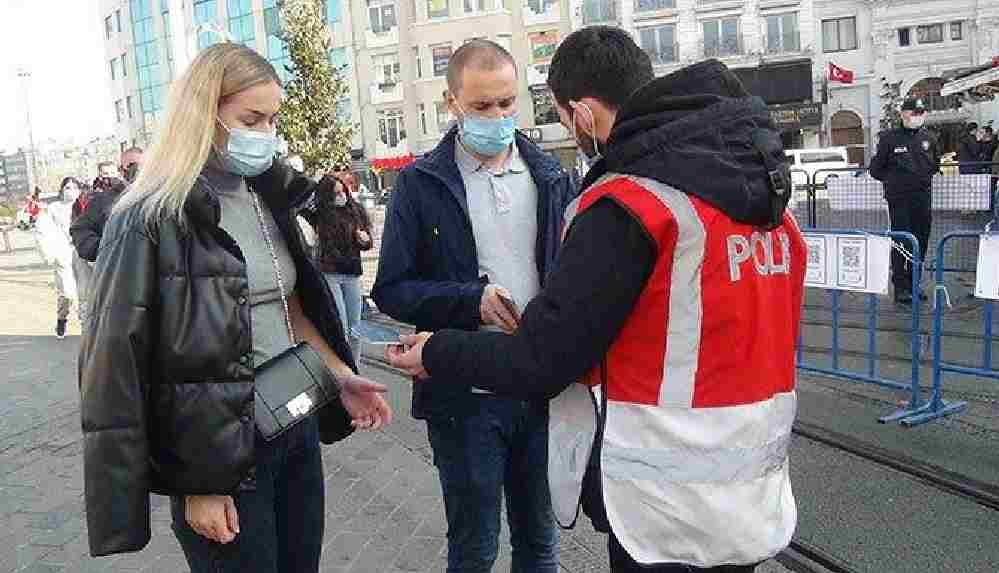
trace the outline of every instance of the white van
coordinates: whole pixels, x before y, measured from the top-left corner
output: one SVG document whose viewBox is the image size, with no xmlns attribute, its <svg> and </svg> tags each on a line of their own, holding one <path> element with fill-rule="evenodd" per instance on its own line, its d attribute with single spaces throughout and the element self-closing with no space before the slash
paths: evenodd
<svg viewBox="0 0 999 573">
<path fill-rule="evenodd" d="M 848 163 L 847 147 L 832 147 L 817 149 L 796 149 L 786 150 L 787 157 L 791 160 L 792 180 L 796 187 L 807 184 L 818 170 L 842 169 L 857 167 Z M 831 173 L 822 172 L 817 177 L 815 183 L 822 184 Z M 839 176 L 848 175 L 844 173 Z"/>
</svg>

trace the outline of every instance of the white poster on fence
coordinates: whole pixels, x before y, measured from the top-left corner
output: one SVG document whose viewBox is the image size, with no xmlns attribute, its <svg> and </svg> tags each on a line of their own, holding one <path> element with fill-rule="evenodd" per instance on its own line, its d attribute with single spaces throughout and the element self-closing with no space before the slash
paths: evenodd
<svg viewBox="0 0 999 573">
<path fill-rule="evenodd" d="M 983 234 L 980 238 L 976 276 L 975 296 L 979 298 L 999 300 L 999 235 Z"/>
<path fill-rule="evenodd" d="M 891 247 L 891 240 L 885 237 L 869 235 L 848 235 L 813 233 L 805 233 L 804 237 L 807 247 L 806 286 L 820 288 L 879 294 L 887 294 L 890 275 L 889 270 Z"/>
</svg>

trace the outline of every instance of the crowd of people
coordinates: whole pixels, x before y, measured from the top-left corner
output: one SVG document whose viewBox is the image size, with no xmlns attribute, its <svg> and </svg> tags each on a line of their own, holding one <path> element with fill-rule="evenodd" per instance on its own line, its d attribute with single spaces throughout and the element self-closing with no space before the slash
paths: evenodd
<svg viewBox="0 0 999 573">
<path fill-rule="evenodd" d="M 780 138 L 765 106 L 722 64 L 712 59 L 656 80 L 649 56 L 619 28 L 590 27 L 567 36 L 552 61 L 548 79 L 560 117 L 591 168 L 582 184 L 517 129 L 518 66 L 508 50 L 489 40 L 470 40 L 452 55 L 447 70 L 447 104 L 456 122 L 437 147 L 400 173 L 386 217 L 373 298 L 382 312 L 417 326 L 387 357 L 414 377 L 413 416 L 425 420 L 446 509 L 449 573 L 491 571 L 498 553 L 501 507 L 506 505 L 515 571 L 554 572 L 559 568 L 558 526 L 572 526 L 580 507 L 608 537 L 612 570 L 749 572 L 788 545 L 797 520 L 786 458 L 795 407 L 794 349 L 802 301 L 805 258 L 802 234 L 786 208 L 791 182 Z M 311 179 L 277 156 L 275 126 L 283 98 L 278 75 L 268 61 L 244 46 L 222 42 L 203 50 L 173 86 L 156 141 L 144 156 L 125 153 L 117 174 L 103 173 L 91 191 L 68 179 L 53 215 L 74 252 L 54 267 L 86 284 L 79 372 L 89 541 L 93 556 L 141 550 L 151 538 L 149 494 L 170 496 L 173 530 L 193 572 L 317 572 L 323 543 L 325 487 L 320 447 L 391 422 L 385 388 L 358 373 L 361 253 L 374 247 L 371 218 L 355 197 L 356 181 L 344 170 Z M 727 353 L 706 351 L 723 343 Z"/>
<path fill-rule="evenodd" d="M 400 172 L 387 213 L 372 298 L 381 311 L 418 329 L 387 351 L 389 362 L 413 376 L 412 414 L 425 422 L 446 510 L 449 573 L 486 573 L 494 567 L 504 504 L 515 572 L 558 572 L 559 526 L 572 527 L 581 509 L 608 538 L 611 571 L 748 573 L 789 545 L 797 520 L 787 457 L 796 406 L 795 357 L 807 259 L 802 233 L 786 208 L 792 186 L 779 133 L 763 101 L 750 95 L 726 65 L 711 59 L 656 79 L 649 56 L 620 28 L 594 26 L 569 34 L 552 58 L 548 79 L 561 124 L 571 133 L 589 170 L 581 183 L 516 128 L 520 66 L 505 48 L 488 40 L 469 40 L 450 57 L 447 72 L 447 106 L 456 121 L 437 147 Z M 149 494 L 169 495 L 173 530 L 193 572 L 318 572 L 323 541 L 325 488 L 320 447 L 391 422 L 385 387 L 359 375 L 362 253 L 374 248 L 372 219 L 357 198 L 357 180 L 346 170 L 310 178 L 277 155 L 276 122 L 283 102 L 280 77 L 267 59 L 239 44 L 220 43 L 203 50 L 174 85 L 153 147 L 123 152 L 119 165 L 104 165 L 91 186 L 69 177 L 37 222 L 43 254 L 55 270 L 58 295 L 56 334 L 63 337 L 73 298 L 84 332 L 79 364 L 89 542 L 94 557 L 141 550 L 151 538 Z M 936 144 L 923 127 L 925 106 L 918 98 L 904 102 L 902 129 L 883 134 L 870 174 L 884 182 L 894 230 L 907 230 L 926 242 L 930 223 L 929 181 L 941 164 Z M 896 301 L 917 298 L 903 261 L 893 261 Z M 990 129 L 977 130 L 960 153 L 997 154 Z"/>
</svg>

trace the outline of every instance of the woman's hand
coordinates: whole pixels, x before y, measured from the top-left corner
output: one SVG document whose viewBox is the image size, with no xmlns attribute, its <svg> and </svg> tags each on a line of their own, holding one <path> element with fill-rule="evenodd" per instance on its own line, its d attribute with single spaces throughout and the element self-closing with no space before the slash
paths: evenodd
<svg viewBox="0 0 999 573">
<path fill-rule="evenodd" d="M 367 232 L 362 229 L 358 229 L 356 232 L 356 237 L 358 242 L 362 244 L 366 244 L 370 242 L 370 236 Z"/>
<path fill-rule="evenodd" d="M 219 543 L 226 544 L 232 542 L 240 532 L 237 509 L 231 496 L 209 495 L 193 495 L 184 497 L 185 505 L 185 519 L 194 531 L 206 538 Z"/>
<path fill-rule="evenodd" d="M 372 382 L 360 376 L 353 374 L 347 375 L 341 374 L 337 376 L 341 387 L 341 402 L 352 418 L 354 427 L 360 429 L 376 430 L 390 423 L 392 418 L 391 408 L 381 395 L 388 390 L 384 385 Z"/>
</svg>

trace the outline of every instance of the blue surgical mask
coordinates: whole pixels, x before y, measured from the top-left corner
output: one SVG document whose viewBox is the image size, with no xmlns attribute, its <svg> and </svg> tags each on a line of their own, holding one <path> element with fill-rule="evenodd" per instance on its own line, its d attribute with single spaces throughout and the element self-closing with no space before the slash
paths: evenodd
<svg viewBox="0 0 999 573">
<path fill-rule="evenodd" d="M 467 114 L 459 107 L 462 112 L 461 127 L 461 142 L 473 152 L 486 157 L 494 157 L 501 154 L 513 143 L 516 126 L 516 120 L 513 116 L 497 118 L 489 118 Z"/>
<path fill-rule="evenodd" d="M 231 129 L 218 119 L 219 124 L 228 132 L 228 139 L 225 150 L 221 152 L 222 160 L 225 167 L 231 173 L 245 177 L 254 177 L 266 171 L 271 167 L 278 145 L 278 141 L 275 134 L 240 128 Z"/>
</svg>

